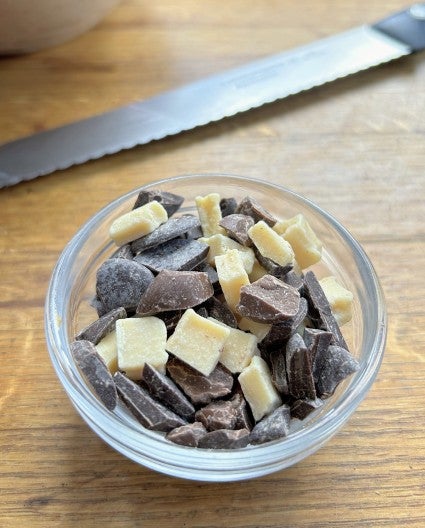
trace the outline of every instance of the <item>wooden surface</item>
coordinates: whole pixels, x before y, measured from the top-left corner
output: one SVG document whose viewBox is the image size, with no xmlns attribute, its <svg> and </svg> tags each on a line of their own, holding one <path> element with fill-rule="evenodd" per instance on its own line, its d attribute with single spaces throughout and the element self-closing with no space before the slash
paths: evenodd
<svg viewBox="0 0 425 528">
<path fill-rule="evenodd" d="M 425 429 L 424 420 L 425 380 L 424 289 L 425 105 L 425 54 L 419 54 L 204 128 L 0 191 L 0 349 L 1 357 L 0 408 L 0 525 L 4 527 L 88 526 L 135 527 L 382 527 L 425 527 Z M 338 218 L 362 244 L 376 267 L 387 297 L 389 318 L 388 341 L 384 362 L 372 390 L 344 429 L 317 453 L 289 469 L 253 481 L 225 484 L 206 484 L 173 479 L 135 465 L 108 447 L 86 426 L 71 406 L 50 364 L 43 333 L 43 302 L 50 274 L 59 253 L 78 227 L 101 207 L 122 193 L 155 179 L 200 171 L 223 171 L 257 177 L 285 185 L 309 197 Z M 0 59 L 0 142 L 113 108 L 243 62 L 304 43 L 379 18 L 407 5 L 402 0 L 336 1 L 189 0 L 150 2 L 126 0 L 94 30 L 67 44 L 32 55 Z"/>
</svg>

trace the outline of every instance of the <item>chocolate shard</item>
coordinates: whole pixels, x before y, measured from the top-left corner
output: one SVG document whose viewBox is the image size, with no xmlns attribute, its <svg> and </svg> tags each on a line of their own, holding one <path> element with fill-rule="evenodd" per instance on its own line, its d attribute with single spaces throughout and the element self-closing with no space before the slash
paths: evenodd
<svg viewBox="0 0 425 528">
<path fill-rule="evenodd" d="M 286 365 L 285 354 L 284 350 L 275 350 L 270 352 L 269 357 L 269 362 L 271 373 L 272 382 L 276 389 L 281 395 L 285 396 L 289 396 L 289 390 L 286 369 Z"/>
<path fill-rule="evenodd" d="M 241 315 L 261 323 L 272 323 L 294 317 L 298 312 L 300 300 L 300 295 L 296 289 L 284 283 L 278 279 L 270 275 L 265 275 L 253 283 L 242 287 L 240 291 L 240 301 L 236 308 L 237 312 Z"/>
<path fill-rule="evenodd" d="M 206 260 L 209 250 L 209 246 L 201 241 L 177 238 L 169 241 L 147 250 L 135 256 L 133 260 L 145 266 L 154 272 L 158 273 L 163 270 L 191 270 Z"/>
<path fill-rule="evenodd" d="M 286 346 L 286 343 L 290 336 L 294 334 L 304 320 L 307 314 L 307 308 L 308 308 L 306 299 L 301 297 L 297 314 L 293 317 L 276 323 L 273 323 L 268 333 L 261 342 L 263 347 L 267 348 L 269 350 L 280 349 Z"/>
<path fill-rule="evenodd" d="M 240 388 L 238 388 L 233 397 L 229 400 L 235 408 L 236 416 L 236 420 L 235 429 L 245 429 L 252 430 L 254 423 L 254 421 L 249 411 L 249 407 L 246 401 Z"/>
<path fill-rule="evenodd" d="M 252 217 L 256 223 L 262 220 L 264 221 L 271 227 L 275 225 L 277 221 L 275 217 L 262 206 L 258 201 L 251 197 L 247 196 L 240 202 L 236 209 L 236 213 L 247 215 Z"/>
<path fill-rule="evenodd" d="M 184 271 L 162 270 L 155 278 L 150 285 L 141 298 L 137 309 L 137 313 L 143 315 L 151 315 L 166 311 L 184 310 L 198 305 L 213 296 L 214 292 L 213 288 L 206 273 L 193 271 Z"/>
<path fill-rule="evenodd" d="M 103 360 L 97 351 L 93 343 L 87 340 L 79 340 L 71 343 L 70 346 L 71 353 L 78 367 L 83 374 L 87 382 L 92 388 L 95 393 L 108 410 L 112 410 L 116 407 L 117 401 L 117 391 L 112 376 Z"/>
<path fill-rule="evenodd" d="M 288 384 L 290 394 L 296 399 L 316 399 L 316 394 L 310 359 L 310 355 L 301 336 L 296 333 L 287 342 L 285 360 Z"/>
<path fill-rule="evenodd" d="M 250 431 L 247 429 L 230 430 L 222 429 L 209 432 L 199 440 L 198 445 L 199 448 L 218 449 L 237 449 L 245 447 L 248 445 L 250 435 Z"/>
<path fill-rule="evenodd" d="M 183 391 L 195 405 L 204 405 L 209 403 L 214 399 L 225 397 L 231 393 L 233 385 L 233 378 L 231 374 L 225 367 L 219 363 L 209 376 L 205 376 L 182 361 L 176 358 L 171 358 L 167 363 L 167 371 L 169 375 L 173 380 Z"/>
<path fill-rule="evenodd" d="M 312 328 L 305 328 L 303 335 L 303 338 L 309 351 L 312 365 L 313 375 L 314 381 L 317 383 L 318 373 L 321 368 L 322 362 L 323 361 L 322 357 L 327 351 L 332 339 L 333 335 L 332 333 L 324 330 Z"/>
<path fill-rule="evenodd" d="M 326 398 L 332 395 L 339 383 L 355 372 L 359 369 L 359 362 L 352 356 L 348 350 L 338 346 L 330 345 L 325 353 L 320 357 L 320 364 L 317 365 L 317 389 L 318 395 L 322 398 Z"/>
<path fill-rule="evenodd" d="M 188 420 L 192 419 L 195 413 L 195 408 L 182 392 L 169 377 L 159 372 L 148 363 L 145 363 L 142 374 L 142 377 L 141 381 L 153 398 L 159 401 L 178 415 Z"/>
<path fill-rule="evenodd" d="M 199 222 L 199 224 L 185 232 L 184 237 L 184 238 L 189 239 L 197 239 L 203 236 L 203 233 L 201 224 Z M 199 218 L 194 215 L 190 214 L 186 214 L 183 216 L 190 216 L 196 219 L 198 219 Z"/>
<path fill-rule="evenodd" d="M 205 303 L 205 306 L 208 312 L 208 316 L 209 316 L 223 323 L 232 328 L 237 328 L 237 321 L 235 316 L 226 303 L 221 302 L 220 300 L 213 296 L 208 299 Z"/>
<path fill-rule="evenodd" d="M 285 266 L 282 266 L 275 262 L 271 259 L 267 257 L 264 257 L 256 248 L 254 249 L 255 255 L 260 265 L 271 275 L 279 279 L 283 280 L 292 269 L 294 265 L 290 264 Z"/>
<path fill-rule="evenodd" d="M 251 246 L 252 242 L 248 234 L 248 230 L 255 224 L 253 218 L 247 215 L 239 214 L 229 214 L 221 219 L 218 224 L 225 229 L 229 237 L 232 238 L 244 246 Z"/>
<path fill-rule="evenodd" d="M 175 311 L 161 312 L 157 313 L 156 316 L 163 320 L 166 326 L 167 332 L 167 337 L 169 337 L 174 331 L 178 323 L 184 312 L 184 310 L 173 310 Z"/>
<path fill-rule="evenodd" d="M 309 414 L 318 409 L 323 405 L 323 401 L 319 398 L 312 400 L 297 400 L 293 402 L 290 406 L 291 412 L 291 417 L 301 420 L 305 419 Z"/>
<path fill-rule="evenodd" d="M 105 314 L 79 332 L 76 336 L 75 340 L 86 340 L 91 342 L 95 345 L 109 333 L 115 329 L 115 322 L 119 319 L 128 317 L 126 311 L 123 307 L 119 307 Z"/>
<path fill-rule="evenodd" d="M 267 416 L 257 423 L 251 432 L 250 435 L 249 443 L 256 445 L 275 440 L 287 436 L 289 431 L 290 417 L 290 408 L 287 404 L 283 404 Z"/>
<path fill-rule="evenodd" d="M 288 271 L 282 278 L 283 281 L 288 284 L 292 286 L 299 291 L 300 295 L 303 295 L 303 291 L 304 283 L 303 277 L 299 275 L 292 269 L 292 270 Z"/>
<path fill-rule="evenodd" d="M 198 271 L 202 272 L 207 273 L 209 279 L 213 287 L 215 292 L 217 293 L 217 291 L 221 291 L 221 285 L 220 287 L 217 271 L 209 264 L 205 262 L 196 267 L 192 270 L 194 271 Z"/>
<path fill-rule="evenodd" d="M 187 424 L 184 419 L 157 401 L 153 399 L 147 391 L 129 379 L 120 372 L 116 372 L 113 377 L 119 395 L 125 404 L 140 423 L 146 428 L 157 431 L 168 432 L 177 427 Z"/>
<path fill-rule="evenodd" d="M 177 218 L 172 218 L 162 224 L 156 229 L 150 233 L 136 240 L 131 243 L 131 249 L 133 254 L 137 254 L 146 250 L 173 239 L 181 236 L 190 230 L 201 226 L 199 219 L 193 216 L 185 215 Z"/>
<path fill-rule="evenodd" d="M 197 411 L 195 415 L 195 420 L 202 422 L 208 431 L 211 431 L 221 429 L 234 429 L 236 424 L 237 419 L 235 406 L 230 401 L 218 400 L 219 401 L 214 401 Z"/>
<path fill-rule="evenodd" d="M 138 305 L 140 298 L 154 278 L 152 272 L 145 267 L 134 261 L 120 258 L 107 259 L 100 267 L 97 272 L 96 279 L 96 288 L 97 296 L 108 311 L 112 310 L 116 308 L 123 307 L 127 310 L 134 310 Z"/>
<path fill-rule="evenodd" d="M 110 258 L 122 258 L 126 259 L 131 260 L 133 259 L 134 255 L 131 249 L 131 245 L 129 244 L 125 244 L 117 249 L 112 255 Z"/>
<path fill-rule="evenodd" d="M 139 194 L 133 207 L 134 209 L 154 200 L 159 202 L 166 210 L 169 217 L 171 216 L 180 208 L 184 201 L 184 197 L 169 192 L 157 190 L 142 190 Z"/>
<path fill-rule="evenodd" d="M 222 216 L 223 217 L 227 216 L 236 212 L 237 204 L 237 202 L 235 198 L 231 197 L 232 198 L 223 198 L 221 199 L 219 204 Z"/>
<path fill-rule="evenodd" d="M 204 426 L 201 422 L 196 422 L 178 427 L 172 430 L 166 434 L 165 438 L 176 444 L 183 445 L 190 447 L 197 447 L 200 439 L 206 435 L 207 431 Z"/>
</svg>

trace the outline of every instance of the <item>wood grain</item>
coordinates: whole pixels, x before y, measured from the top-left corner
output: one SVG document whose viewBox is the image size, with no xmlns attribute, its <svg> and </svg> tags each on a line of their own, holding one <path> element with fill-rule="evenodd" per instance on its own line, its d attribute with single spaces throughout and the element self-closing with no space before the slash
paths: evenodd
<svg viewBox="0 0 425 528">
<path fill-rule="evenodd" d="M 203 527 L 425 527 L 425 432 L 423 406 L 425 395 L 424 271 L 425 265 L 424 199 L 425 195 L 425 56 L 418 54 L 213 125 L 0 191 L 0 350 L 1 354 L 0 415 L 0 525 L 5 528 L 22 526 Z M 58 255 L 73 233 L 100 207 L 138 185 L 172 175 L 199 171 L 230 172 L 258 177 L 284 185 L 312 199 L 339 219 L 363 245 L 380 275 L 390 313 L 385 359 L 372 390 L 348 424 L 322 450 L 291 468 L 253 481 L 225 484 L 204 484 L 169 478 L 140 467 L 113 451 L 91 432 L 75 412 L 54 374 L 44 342 L 43 303 L 50 275 Z M 344 1 L 235 0 L 231 2 L 190 0 L 151 2 L 125 0 L 100 25 L 74 41 L 33 55 L 0 58 L 0 142 L 97 113 L 226 68 L 379 18 L 406 5 L 398 0 Z"/>
</svg>

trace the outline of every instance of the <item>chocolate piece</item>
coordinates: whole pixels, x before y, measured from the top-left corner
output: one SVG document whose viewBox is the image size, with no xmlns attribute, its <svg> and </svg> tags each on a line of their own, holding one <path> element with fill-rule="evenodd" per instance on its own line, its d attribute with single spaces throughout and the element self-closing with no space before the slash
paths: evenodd
<svg viewBox="0 0 425 528">
<path fill-rule="evenodd" d="M 160 203 L 165 209 L 169 217 L 173 215 L 180 207 L 184 201 L 183 197 L 169 192 L 157 190 L 142 190 L 139 194 L 133 207 L 133 209 L 144 205 L 149 202 L 154 200 Z"/>
<path fill-rule="evenodd" d="M 331 345 L 324 354 L 321 355 L 320 360 L 320 364 L 317 364 L 318 377 L 317 382 L 317 390 L 319 397 L 326 398 L 333 394 L 338 384 L 359 369 L 359 363 L 347 350 L 339 346 Z"/>
<path fill-rule="evenodd" d="M 170 378 L 161 373 L 150 365 L 149 363 L 145 363 L 142 374 L 142 382 L 149 392 L 151 396 L 162 403 L 180 416 L 189 420 L 195 414 L 195 409 L 185 396 Z"/>
<path fill-rule="evenodd" d="M 229 236 L 234 239 L 241 244 L 245 246 L 251 246 L 252 244 L 251 240 L 248 234 L 248 229 L 254 225 L 254 221 L 252 217 L 246 215 L 240 214 L 231 214 L 226 216 L 220 220 L 219 225 L 224 228 Z"/>
<path fill-rule="evenodd" d="M 317 383 L 318 371 L 321 367 L 320 366 L 316 367 L 316 362 L 318 366 L 322 364 L 322 355 L 327 352 L 327 350 L 331 342 L 333 334 L 330 332 L 313 328 L 305 328 L 303 335 L 304 341 L 310 353 L 310 359 L 312 366 L 314 381 Z"/>
<path fill-rule="evenodd" d="M 204 306 L 200 306 L 200 307 L 195 309 L 195 312 L 202 317 L 207 318 L 209 317 L 208 311 L 206 307 Z"/>
<path fill-rule="evenodd" d="M 101 317 L 109 312 L 103 303 L 99 298 L 97 295 L 91 299 L 89 305 L 95 309 L 98 315 L 98 317 Z"/>
<path fill-rule="evenodd" d="M 209 316 L 223 323 L 232 328 L 237 328 L 237 321 L 235 316 L 228 306 L 228 305 L 220 301 L 214 296 L 208 299 L 205 304 Z"/>
<path fill-rule="evenodd" d="M 145 267 L 134 261 L 121 258 L 107 259 L 97 271 L 96 280 L 96 289 L 98 297 L 109 311 L 119 307 L 123 307 L 127 310 L 135 310 L 142 295 L 154 278 L 152 272 Z"/>
<path fill-rule="evenodd" d="M 303 290 L 304 284 L 303 277 L 297 274 L 294 270 L 289 270 L 282 278 L 282 280 L 286 283 L 292 286 L 299 291 L 300 295 L 303 295 Z"/>
<path fill-rule="evenodd" d="M 235 406 L 229 401 L 218 400 L 211 403 L 197 411 L 195 415 L 195 420 L 202 422 L 208 431 L 220 429 L 234 429 L 237 421 L 236 410 Z"/>
<path fill-rule="evenodd" d="M 220 398 L 226 396 L 231 393 L 233 382 L 233 378 L 230 372 L 219 363 L 209 376 L 205 376 L 179 359 L 175 358 L 171 358 L 167 364 L 167 372 L 174 381 L 192 401 L 195 405 L 200 404 L 208 404 L 214 399 Z"/>
<path fill-rule="evenodd" d="M 134 256 L 132 250 L 131 251 L 131 246 L 129 243 L 120 247 L 114 252 L 110 258 L 124 258 L 130 260 L 132 260 Z"/>
<path fill-rule="evenodd" d="M 153 399 L 147 391 L 129 379 L 120 372 L 116 372 L 113 377 L 120 397 L 139 422 L 146 428 L 157 431 L 168 432 L 175 428 L 187 424 L 185 420 L 157 401 Z"/>
<path fill-rule="evenodd" d="M 181 239 L 177 238 L 157 246 L 135 256 L 134 260 L 139 263 L 144 265 L 148 268 L 157 273 L 165 269 L 172 270 L 191 270 L 202 262 L 206 260 L 208 254 L 209 248 L 207 244 L 194 240 Z"/>
<path fill-rule="evenodd" d="M 155 278 L 141 298 L 137 309 L 137 313 L 143 315 L 150 315 L 165 311 L 184 310 L 198 305 L 210 298 L 214 292 L 211 284 L 206 273 L 193 271 L 182 271 L 162 270 Z"/>
<path fill-rule="evenodd" d="M 251 432 L 250 435 L 249 443 L 256 445 L 275 440 L 287 436 L 289 431 L 290 417 L 290 407 L 284 403 L 270 414 L 257 423 Z"/>
<path fill-rule="evenodd" d="M 249 442 L 250 431 L 247 429 L 230 430 L 222 429 L 209 432 L 199 440 L 198 445 L 199 448 L 219 449 L 239 449 L 247 446 Z"/>
<path fill-rule="evenodd" d="M 184 445 L 190 447 L 197 447 L 200 439 L 207 433 L 207 431 L 204 426 L 201 422 L 196 422 L 178 427 L 166 434 L 165 438 L 173 442 L 180 445 Z"/>
<path fill-rule="evenodd" d="M 106 407 L 107 409 L 112 411 L 115 407 L 117 402 L 117 391 L 112 377 L 105 363 L 96 350 L 95 346 L 90 341 L 84 340 L 71 342 L 70 347 L 71 353 L 78 367 L 83 374 L 86 380 L 98 397 Z"/>
<path fill-rule="evenodd" d="M 235 429 L 246 429 L 251 430 L 253 427 L 253 418 L 249 412 L 249 407 L 244 397 L 242 392 L 239 388 L 232 398 L 229 400 L 235 408 L 236 418 Z"/>
<path fill-rule="evenodd" d="M 301 336 L 296 333 L 288 340 L 286 348 L 286 355 L 285 359 L 289 391 L 292 396 L 297 399 L 315 399 L 316 395 L 310 359 L 310 355 Z"/>
<path fill-rule="evenodd" d="M 157 313 L 156 316 L 162 319 L 166 325 L 167 333 L 168 338 L 174 331 L 178 323 L 184 312 L 184 310 L 172 310 L 174 311 L 163 312 Z"/>
<path fill-rule="evenodd" d="M 309 414 L 318 409 L 323 405 L 323 401 L 317 397 L 315 400 L 297 400 L 291 404 L 290 409 L 291 407 L 291 417 L 296 418 L 302 420 L 306 418 Z"/>
<path fill-rule="evenodd" d="M 286 342 L 290 336 L 294 334 L 307 315 L 307 303 L 306 299 L 301 297 L 297 314 L 292 318 L 286 320 L 273 323 L 268 333 L 262 341 L 262 347 L 272 350 L 277 348 L 281 348 L 286 345 Z"/>
<path fill-rule="evenodd" d="M 311 317 L 313 318 L 317 315 L 320 327 L 332 333 L 333 335 L 332 343 L 348 350 L 348 348 L 335 317 L 333 316 L 330 305 L 326 297 L 320 284 L 315 275 L 312 271 L 308 271 L 304 277 L 304 287 L 306 296 L 310 304 Z"/>
<path fill-rule="evenodd" d="M 131 249 L 134 254 L 142 252 L 148 249 L 164 243 L 181 236 L 191 229 L 196 227 L 200 227 L 200 221 L 194 216 L 185 215 L 178 218 L 172 218 L 162 224 L 156 229 L 150 233 L 136 240 L 131 243 Z"/>
<path fill-rule="evenodd" d="M 194 226 L 196 227 L 191 228 L 185 232 L 184 237 L 184 238 L 189 239 L 197 239 L 203 236 L 202 226 L 201 225 L 199 219 L 194 215 L 190 214 L 186 214 L 183 216 L 187 216 L 195 218 L 198 221 L 199 225 Z"/>
<path fill-rule="evenodd" d="M 236 209 L 236 213 L 247 215 L 252 217 L 256 223 L 261 220 L 265 221 L 271 228 L 277 222 L 276 218 L 263 207 L 258 201 L 251 197 L 247 196 L 240 202 Z"/>
<path fill-rule="evenodd" d="M 280 394 L 285 396 L 289 396 L 289 390 L 286 369 L 285 353 L 284 350 L 275 350 L 270 352 L 269 357 L 269 363 L 271 372 L 271 376 L 273 384 Z"/>
<path fill-rule="evenodd" d="M 191 271 L 198 271 L 202 272 L 207 273 L 209 280 L 213 287 L 216 294 L 219 294 L 221 291 L 221 285 L 220 287 L 217 271 L 209 264 L 205 262 L 196 267 Z"/>
<path fill-rule="evenodd" d="M 231 197 L 232 198 L 222 198 L 219 203 L 221 211 L 222 217 L 229 216 L 227 215 L 233 214 L 236 212 L 237 204 L 237 202 L 235 198 Z"/>
<path fill-rule="evenodd" d="M 126 311 L 123 307 L 119 307 L 105 314 L 79 332 L 76 336 L 75 340 L 86 340 L 91 342 L 95 345 L 109 333 L 115 329 L 115 322 L 119 319 L 128 317 Z"/>
<path fill-rule="evenodd" d="M 236 308 L 239 314 L 261 323 L 272 323 L 293 317 L 297 314 L 299 308 L 300 296 L 296 289 L 284 283 L 278 279 L 270 275 L 265 275 L 253 283 L 242 287 L 240 291 L 240 301 Z"/>
<path fill-rule="evenodd" d="M 261 266 L 271 275 L 282 280 L 286 277 L 286 276 L 292 269 L 293 265 L 290 264 L 283 266 L 275 262 L 271 258 L 265 257 L 255 248 L 254 250 L 256 258 Z"/>
</svg>

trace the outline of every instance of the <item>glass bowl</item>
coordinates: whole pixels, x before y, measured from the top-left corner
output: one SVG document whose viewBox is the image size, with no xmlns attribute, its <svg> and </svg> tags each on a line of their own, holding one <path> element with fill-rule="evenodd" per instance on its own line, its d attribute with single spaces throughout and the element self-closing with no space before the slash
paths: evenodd
<svg viewBox="0 0 425 528">
<path fill-rule="evenodd" d="M 71 401 L 84 420 L 105 442 L 127 457 L 146 467 L 172 476 L 201 481 L 233 481 L 257 477 L 289 467 L 313 453 L 326 443 L 349 418 L 367 394 L 378 372 L 382 358 L 386 339 L 386 314 L 384 298 L 377 276 L 366 254 L 345 228 L 330 215 L 308 200 L 282 187 L 263 181 L 232 175 L 197 174 L 179 176 L 144 185 L 144 189 L 156 188 L 185 196 L 182 212 L 195 212 L 194 197 L 218 191 L 222 197 L 241 199 L 247 195 L 252 196 L 278 218 L 288 218 L 298 213 L 303 213 L 323 243 L 324 248 L 322 261 L 312 267 L 319 278 L 332 273 L 354 294 L 353 319 L 341 328 L 352 353 L 360 362 L 360 369 L 338 387 L 334 395 L 317 411 L 302 421 L 292 420 L 291 431 L 287 437 L 264 444 L 233 450 L 210 450 L 181 446 L 167 441 L 160 434 L 143 428 L 121 403 L 113 412 L 108 411 L 93 394 L 82 377 L 71 356 L 69 345 L 77 331 L 95 319 L 97 315 L 90 304 L 95 292 L 95 276 L 98 266 L 117 249 L 108 237 L 109 226 L 115 218 L 130 210 L 141 187 L 117 199 L 94 215 L 76 234 L 65 248 L 54 269 L 47 294 L 45 313 L 46 338 L 49 352 L 56 372 Z"/>
</svg>

